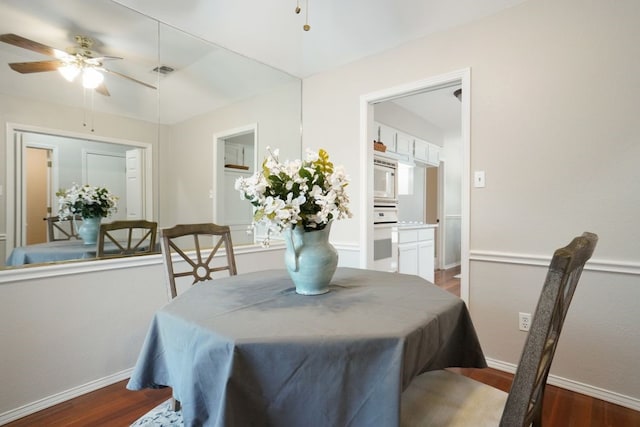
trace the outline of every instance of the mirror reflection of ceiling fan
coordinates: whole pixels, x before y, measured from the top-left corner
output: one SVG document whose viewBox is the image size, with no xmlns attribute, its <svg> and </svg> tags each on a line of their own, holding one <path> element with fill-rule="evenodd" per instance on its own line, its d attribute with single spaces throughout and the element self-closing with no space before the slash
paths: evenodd
<svg viewBox="0 0 640 427">
<path fill-rule="evenodd" d="M 79 35 L 75 36 L 77 45 L 64 51 L 50 47 L 15 34 L 1 34 L 0 41 L 22 48 L 55 58 L 51 60 L 9 63 L 10 68 L 20 73 L 32 73 L 53 71 L 58 70 L 67 81 L 73 81 L 76 77 L 81 76 L 83 88 L 94 89 L 102 95 L 109 96 L 109 92 L 104 84 L 104 73 L 112 74 L 124 78 L 152 89 L 156 89 L 156 87 L 121 73 L 108 69 L 103 66 L 104 61 L 123 59 L 119 57 L 101 55 L 91 50 L 94 41 L 86 36 Z"/>
</svg>

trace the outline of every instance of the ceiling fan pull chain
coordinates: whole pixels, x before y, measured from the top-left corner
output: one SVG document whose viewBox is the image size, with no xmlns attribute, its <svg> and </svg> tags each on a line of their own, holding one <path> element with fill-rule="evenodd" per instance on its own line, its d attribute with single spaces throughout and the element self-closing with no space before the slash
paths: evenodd
<svg viewBox="0 0 640 427">
<path fill-rule="evenodd" d="M 83 127 L 87 127 L 87 109 L 86 92 L 86 88 L 82 87 L 83 93 Z"/>
<path fill-rule="evenodd" d="M 301 10 L 300 5 L 300 0 L 297 0 L 295 11 L 296 14 L 299 14 Z"/>
<path fill-rule="evenodd" d="M 91 104 L 91 115 L 90 119 L 91 121 L 91 132 L 94 132 L 94 115 L 95 117 L 94 110 L 94 96 L 95 90 L 91 89 L 93 90 L 90 90 Z"/>
<path fill-rule="evenodd" d="M 303 27 L 304 31 L 309 31 L 311 27 L 310 28 L 309 21 L 309 0 L 306 0 L 306 9 L 305 20 L 305 24 Z"/>
</svg>

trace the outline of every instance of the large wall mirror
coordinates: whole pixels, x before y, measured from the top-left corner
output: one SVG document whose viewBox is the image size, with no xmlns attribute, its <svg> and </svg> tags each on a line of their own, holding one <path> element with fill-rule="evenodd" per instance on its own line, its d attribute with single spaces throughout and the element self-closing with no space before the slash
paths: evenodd
<svg viewBox="0 0 640 427">
<path fill-rule="evenodd" d="M 0 0 L 0 34 L 16 34 L 3 38 L 0 44 L 0 145 L 4 158 L 0 163 L 0 243 L 0 268 L 15 268 L 3 266 L 15 249 L 43 242 L 44 217 L 54 215 L 58 208 L 55 192 L 74 183 L 107 186 L 119 193 L 120 207 L 117 216 L 104 220 L 123 219 L 133 210 L 142 218 L 159 222 L 160 228 L 182 223 L 215 221 L 233 226 L 235 245 L 255 243 L 245 232 L 251 217 L 251 207 L 247 202 L 241 203 L 232 185 L 235 177 L 253 171 L 268 146 L 280 148 L 282 158 L 300 157 L 301 83 L 299 79 L 166 25 L 109 0 L 51 2 L 47 0 Z M 61 73 L 60 50 L 74 53 L 89 49 L 87 66 L 104 76 L 102 83 L 85 81 L 82 70 L 71 82 Z M 136 153 L 140 170 L 137 196 L 128 190 L 124 165 L 130 153 Z M 43 207 L 31 200 L 37 192 L 44 201 Z M 39 179 L 30 175 L 44 164 Z"/>
</svg>

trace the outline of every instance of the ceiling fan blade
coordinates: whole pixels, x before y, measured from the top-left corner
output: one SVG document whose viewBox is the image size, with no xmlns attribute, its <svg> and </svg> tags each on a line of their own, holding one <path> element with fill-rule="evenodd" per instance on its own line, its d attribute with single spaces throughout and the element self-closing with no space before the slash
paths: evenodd
<svg viewBox="0 0 640 427">
<path fill-rule="evenodd" d="M 63 65 L 61 61 L 57 60 L 49 60 L 47 61 L 39 61 L 29 62 L 11 63 L 9 64 L 10 68 L 20 73 L 34 73 L 41 72 L 54 71 L 58 69 L 62 65 Z"/>
<path fill-rule="evenodd" d="M 30 50 L 49 56 L 60 58 L 64 58 L 69 56 L 66 52 L 42 44 L 25 38 L 15 34 L 9 33 L 0 35 L 0 41 L 19 47 Z"/>
<path fill-rule="evenodd" d="M 155 86 L 148 84 L 144 82 L 118 72 L 102 68 L 105 72 L 113 74 L 130 80 L 143 85 L 149 88 L 153 89 L 157 89 Z"/>
<path fill-rule="evenodd" d="M 96 92 L 102 95 L 106 96 L 110 96 L 110 94 L 103 82 L 102 84 L 95 88 L 95 90 Z"/>
<path fill-rule="evenodd" d="M 123 58 L 121 57 L 104 55 L 100 55 L 100 56 L 90 58 L 92 59 L 101 61 L 104 60 L 122 60 Z"/>
</svg>

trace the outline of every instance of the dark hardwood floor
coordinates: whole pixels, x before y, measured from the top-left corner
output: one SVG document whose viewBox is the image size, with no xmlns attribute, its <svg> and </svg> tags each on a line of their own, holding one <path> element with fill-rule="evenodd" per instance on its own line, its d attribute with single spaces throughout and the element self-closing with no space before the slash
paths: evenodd
<svg viewBox="0 0 640 427">
<path fill-rule="evenodd" d="M 9 427 L 38 426 L 54 427 L 61 426 L 127 426 L 151 409 L 170 397 L 170 389 L 135 391 L 125 390 L 126 381 L 122 381 L 23 418 L 5 425 Z M 543 411 L 543 424 L 547 427 L 640 427 L 640 413 L 624 407 L 552 386 L 547 386 Z M 462 369 L 456 368 L 452 370 L 508 392 L 513 375 L 493 369 Z M 435 282 L 439 286 L 457 295 L 460 295 L 460 280 L 454 277 L 459 273 L 459 268 L 436 272 Z"/>
</svg>

